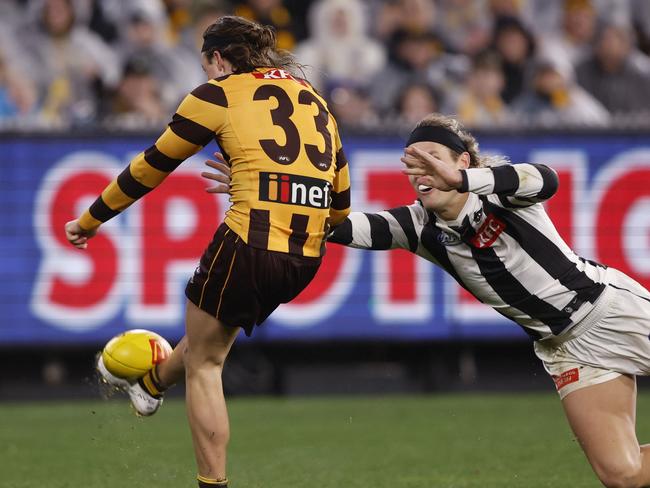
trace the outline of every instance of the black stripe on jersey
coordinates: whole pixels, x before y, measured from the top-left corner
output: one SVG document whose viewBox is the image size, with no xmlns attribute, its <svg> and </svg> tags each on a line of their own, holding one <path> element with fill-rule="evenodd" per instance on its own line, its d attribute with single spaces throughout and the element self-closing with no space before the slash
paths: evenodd
<svg viewBox="0 0 650 488">
<path fill-rule="evenodd" d="M 191 92 L 192 95 L 197 98 L 212 104 L 228 108 L 227 100 L 223 87 L 209 83 L 205 83 Z"/>
<path fill-rule="evenodd" d="M 350 207 L 350 188 L 341 192 L 337 192 L 331 191 L 331 200 L 330 207 L 336 210 L 344 210 Z"/>
<path fill-rule="evenodd" d="M 536 202 L 531 199 L 524 197 L 516 197 L 517 202 L 511 202 L 506 195 L 497 195 L 502 205 L 507 208 L 522 208 L 531 206 L 539 202 Z"/>
<path fill-rule="evenodd" d="M 353 240 L 352 223 L 348 217 L 342 223 L 335 227 L 330 235 L 328 236 L 327 241 L 339 244 L 347 245 L 351 244 Z"/>
<path fill-rule="evenodd" d="M 144 159 L 149 165 L 158 170 L 165 172 L 170 172 L 176 169 L 184 160 L 172 158 L 163 153 L 154 145 L 145 150 L 144 155 Z"/>
<path fill-rule="evenodd" d="M 440 234 L 443 232 L 435 225 L 436 217 L 432 212 L 428 212 L 429 218 L 429 222 L 423 229 L 420 238 L 422 244 L 429 253 L 433 256 L 443 269 L 451 275 L 458 283 L 461 286 L 469 291 L 460 276 L 456 271 L 447 254 L 446 247 L 441 243 Z"/>
<path fill-rule="evenodd" d="M 375 214 L 364 214 L 368 220 L 370 225 L 370 232 L 372 245 L 371 249 L 376 250 L 381 250 L 390 249 L 392 245 L 392 234 L 391 234 L 388 221 L 382 216 Z"/>
<path fill-rule="evenodd" d="M 469 183 L 467 173 L 465 170 L 460 170 L 462 180 L 460 188 L 457 191 L 461 193 L 465 193 L 468 192 L 469 188 Z"/>
<path fill-rule="evenodd" d="M 347 159 L 344 153 L 343 149 L 339 149 L 336 154 L 336 166 L 335 166 L 337 171 L 341 169 L 347 165 L 348 163 Z"/>
<path fill-rule="evenodd" d="M 540 173 L 543 179 L 543 184 L 542 188 L 539 192 L 536 197 L 539 200 L 546 200 L 550 198 L 557 192 L 559 185 L 559 179 L 557 175 L 553 170 L 546 166 L 541 164 L 532 164 Z"/>
<path fill-rule="evenodd" d="M 215 136 L 214 132 L 207 128 L 199 124 L 176 113 L 169 124 L 170 129 L 178 136 L 187 141 L 195 145 L 204 146 L 210 142 Z"/>
<path fill-rule="evenodd" d="M 297 214 L 293 213 L 290 225 L 292 232 L 288 240 L 289 248 L 289 253 L 292 254 L 304 255 L 303 248 L 306 241 L 309 235 L 306 231 L 309 219 L 309 215 Z"/>
<path fill-rule="evenodd" d="M 117 183 L 122 192 L 129 197 L 137 200 L 153 189 L 137 181 L 130 172 L 130 166 L 124 169 L 117 178 Z"/>
<path fill-rule="evenodd" d="M 396 220 L 404 232 L 408 240 L 409 246 L 409 250 L 414 253 L 416 252 L 419 240 L 413 223 L 413 219 L 408 207 L 399 207 L 388 210 L 388 211 Z"/>
<path fill-rule="evenodd" d="M 255 209 L 251 209 L 249 217 L 250 219 L 247 243 L 252 247 L 264 249 L 268 249 L 269 234 L 270 228 L 270 214 L 269 210 Z"/>
<path fill-rule="evenodd" d="M 486 214 L 493 213 L 506 224 L 504 232 L 514 238 L 524 251 L 544 269 L 552 278 L 556 279 L 569 290 L 576 292 L 579 300 L 593 303 L 600 295 L 604 289 L 605 285 L 593 281 L 583 272 L 579 271 L 575 263 L 568 258 L 556 245 L 534 226 L 513 212 L 501 208 L 489 202 L 487 198 L 481 197 Z"/>
<path fill-rule="evenodd" d="M 519 187 L 519 177 L 516 171 L 512 165 L 508 164 L 501 166 L 496 166 L 491 168 L 494 178 L 494 188 L 493 193 L 501 195 L 513 195 Z"/>
<path fill-rule="evenodd" d="M 602 269 L 606 269 L 609 267 L 608 266 L 593 260 L 584 258 L 583 257 L 579 257 L 579 260 L 584 263 L 588 263 L 592 265 L 593 266 L 598 267 Z"/>
<path fill-rule="evenodd" d="M 89 211 L 92 216 L 96 219 L 102 222 L 105 222 L 118 215 L 120 211 L 111 209 L 105 202 L 100 195 L 90 207 Z"/>
<path fill-rule="evenodd" d="M 466 216 L 463 226 L 465 230 L 462 237 L 464 241 L 469 247 L 482 275 L 493 289 L 506 304 L 519 310 L 548 326 L 556 336 L 571 324 L 570 313 L 559 310 L 550 304 L 533 295 L 510 273 L 492 247 L 480 248 L 473 247 L 472 240 L 476 234 L 469 222 L 469 218 Z"/>
</svg>

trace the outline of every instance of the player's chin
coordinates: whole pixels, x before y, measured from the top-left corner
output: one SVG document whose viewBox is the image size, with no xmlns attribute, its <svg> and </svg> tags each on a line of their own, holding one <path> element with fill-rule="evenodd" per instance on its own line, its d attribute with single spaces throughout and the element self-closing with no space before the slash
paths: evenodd
<svg viewBox="0 0 650 488">
<path fill-rule="evenodd" d="M 432 210 L 438 207 L 439 201 L 439 192 L 433 189 L 432 190 L 423 192 L 424 191 L 417 191 L 418 198 L 422 203 L 425 208 Z"/>
</svg>

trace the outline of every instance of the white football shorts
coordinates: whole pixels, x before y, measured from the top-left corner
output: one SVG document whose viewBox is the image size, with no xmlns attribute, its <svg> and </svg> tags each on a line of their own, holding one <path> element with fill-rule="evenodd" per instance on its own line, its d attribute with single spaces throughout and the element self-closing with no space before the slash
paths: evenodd
<svg viewBox="0 0 650 488">
<path fill-rule="evenodd" d="M 542 361 L 547 372 L 551 375 L 561 399 L 579 389 L 608 381 L 622 375 L 643 376 L 650 376 L 650 292 L 630 277 L 613 268 L 608 268 L 606 273 L 609 283 L 592 311 L 569 331 L 566 340 L 560 336 L 557 341 L 536 341 L 535 346 L 535 353 Z"/>
</svg>

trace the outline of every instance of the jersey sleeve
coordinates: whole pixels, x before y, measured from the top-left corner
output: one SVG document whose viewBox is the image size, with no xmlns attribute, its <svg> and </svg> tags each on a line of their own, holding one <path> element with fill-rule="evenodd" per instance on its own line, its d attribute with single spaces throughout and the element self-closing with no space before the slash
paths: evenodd
<svg viewBox="0 0 650 488">
<path fill-rule="evenodd" d="M 521 163 L 482 168 L 469 168 L 461 171 L 463 181 L 459 192 L 470 192 L 482 195 L 497 195 L 500 202 L 507 207 L 524 207 L 533 205 L 549 199 L 556 193 L 559 185 L 559 180 L 555 171 L 547 166 L 540 164 Z"/>
<path fill-rule="evenodd" d="M 215 82 L 209 82 L 200 86 L 186 96 L 178 108 L 167 128 L 153 146 L 138 154 L 114 181 L 110 183 L 92 205 L 80 216 L 79 225 L 86 230 L 93 230 L 127 208 L 133 203 L 161 184 L 167 176 L 179 166 L 183 161 L 197 152 L 214 138 L 221 130 L 226 119 L 227 100 L 223 89 Z"/>
<path fill-rule="evenodd" d="M 332 227 L 339 225 L 346 217 L 350 212 L 350 179 L 348 162 L 345 156 L 340 138 L 337 130 L 336 139 L 336 146 L 337 150 L 336 154 L 335 169 L 330 207 L 329 222 Z"/>
<path fill-rule="evenodd" d="M 374 250 L 382 250 L 402 248 L 416 253 L 419 243 L 419 237 L 427 220 L 426 212 L 419 204 L 409 205 L 375 213 L 352 212 L 344 221 L 329 234 L 328 241 L 356 248 Z"/>
</svg>

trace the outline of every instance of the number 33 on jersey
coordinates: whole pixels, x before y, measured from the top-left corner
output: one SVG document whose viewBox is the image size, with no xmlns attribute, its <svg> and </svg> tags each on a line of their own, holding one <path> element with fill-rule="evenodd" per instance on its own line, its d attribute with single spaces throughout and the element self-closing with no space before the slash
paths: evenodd
<svg viewBox="0 0 650 488">
<path fill-rule="evenodd" d="M 258 70 L 251 73 L 232 75 L 212 81 L 194 91 L 178 109 L 190 116 L 210 112 L 194 120 L 216 134 L 218 143 L 231 166 L 231 207 L 226 215 L 225 223 L 251 246 L 309 256 L 321 256 L 326 227 L 342 222 L 350 209 L 348 164 L 343 153 L 336 123 L 323 100 L 307 82 L 293 77 L 286 71 L 276 68 Z"/>
<path fill-rule="evenodd" d="M 324 238 L 329 227 L 343 221 L 350 210 L 349 170 L 342 148 L 337 126 L 324 101 L 306 81 L 294 77 L 286 71 L 278 68 L 262 68 L 248 73 L 234 74 L 212 80 L 198 87 L 183 100 L 168 127 L 155 144 L 134 158 L 129 165 L 80 219 L 80 225 L 85 229 L 95 228 L 121 211 L 155 187 L 184 160 L 215 138 L 231 167 L 231 207 L 226 213 L 225 223 L 246 242 L 253 247 L 313 257 L 321 256 L 324 251 Z"/>
</svg>

